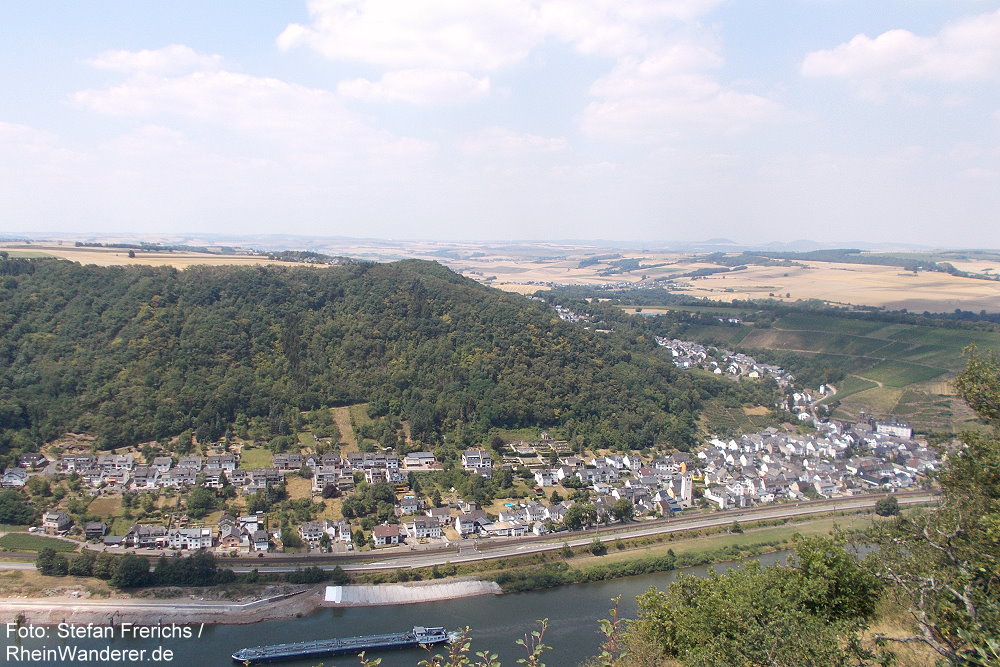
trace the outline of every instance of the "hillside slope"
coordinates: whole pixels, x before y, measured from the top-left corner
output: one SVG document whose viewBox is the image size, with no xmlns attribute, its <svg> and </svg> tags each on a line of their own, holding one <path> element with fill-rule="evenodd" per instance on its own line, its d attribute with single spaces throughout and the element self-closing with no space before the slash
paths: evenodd
<svg viewBox="0 0 1000 667">
<path fill-rule="evenodd" d="M 326 268 L 248 267 L 193 267 L 183 271 L 156 267 L 100 268 L 53 259 L 0 261 L 0 448 L 20 451 L 69 430 L 96 434 L 102 448 L 166 438 L 192 428 L 200 439 L 220 438 L 233 423 L 255 419 L 274 436 L 285 433 L 298 410 L 368 401 L 377 414 L 391 414 L 409 420 L 414 439 L 427 443 L 449 442 L 453 446 L 482 442 L 492 428 L 559 427 L 567 437 L 585 437 L 588 444 L 640 447 L 662 442 L 683 446 L 693 441 L 697 413 L 704 398 L 742 391 L 729 383 L 678 373 L 646 337 L 596 333 L 559 321 L 545 305 L 478 285 L 432 262 L 360 263 Z"/>
</svg>

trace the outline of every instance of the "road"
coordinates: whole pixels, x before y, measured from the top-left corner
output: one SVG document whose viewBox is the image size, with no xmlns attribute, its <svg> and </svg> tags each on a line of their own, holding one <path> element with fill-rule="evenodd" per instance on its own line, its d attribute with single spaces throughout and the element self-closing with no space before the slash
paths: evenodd
<svg viewBox="0 0 1000 667">
<path fill-rule="evenodd" d="M 572 547 L 590 545 L 595 537 L 608 541 L 687 531 L 719 526 L 727 526 L 735 522 L 742 522 L 789 518 L 834 512 L 873 508 L 880 496 L 863 497 L 797 505 L 783 505 L 760 509 L 719 512 L 703 516 L 658 523 L 654 525 L 632 524 L 611 532 L 605 531 L 576 534 L 572 538 L 562 539 L 557 535 L 546 541 L 525 543 L 511 542 L 496 546 L 474 540 L 473 547 L 457 551 L 401 554 L 394 558 L 386 557 L 374 562 L 343 564 L 339 566 L 346 571 L 365 571 L 407 568 L 422 568 L 449 563 L 459 563 L 524 555 L 561 549 L 564 542 Z M 930 493 L 898 498 L 901 505 L 934 502 L 937 498 Z M 289 572 L 305 565 L 308 561 L 301 564 L 282 566 L 261 566 L 256 568 L 260 572 Z M 247 572 L 254 568 L 248 567 L 234 567 L 234 572 Z M 322 569 L 333 569 L 337 565 L 323 564 Z"/>
<path fill-rule="evenodd" d="M 503 542 L 484 540 L 470 540 L 458 543 L 456 549 L 439 550 L 422 552 L 386 552 L 370 555 L 372 561 L 344 563 L 320 562 L 307 556 L 297 558 L 295 564 L 279 565 L 266 565 L 267 561 L 253 565 L 238 565 L 231 568 L 238 573 L 245 573 L 255 569 L 261 572 L 289 572 L 311 564 L 329 570 L 338 566 L 347 571 L 368 571 L 423 568 L 450 563 L 460 563 L 524 555 L 560 549 L 564 543 L 574 547 L 590 545 L 596 536 L 603 541 L 641 537 L 730 525 L 734 522 L 746 522 L 792 518 L 841 511 L 851 511 L 872 508 L 881 497 L 872 495 L 849 498 L 723 511 L 699 516 L 644 523 L 637 523 L 564 535 L 556 534 L 543 541 L 512 540 Z M 918 493 L 911 495 L 896 495 L 901 505 L 935 502 L 937 497 L 930 493 Z M 34 569 L 33 563 L 2 562 L 0 569 Z"/>
</svg>

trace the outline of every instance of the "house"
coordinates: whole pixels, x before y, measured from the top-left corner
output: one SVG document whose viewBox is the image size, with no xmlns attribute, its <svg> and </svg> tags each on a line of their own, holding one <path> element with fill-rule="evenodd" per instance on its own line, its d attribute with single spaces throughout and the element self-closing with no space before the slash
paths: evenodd
<svg viewBox="0 0 1000 667">
<path fill-rule="evenodd" d="M 373 528 L 373 541 L 376 546 L 383 546 L 399 544 L 402 541 L 399 527 L 395 525 L 378 525 Z"/>
<path fill-rule="evenodd" d="M 324 520 L 324 531 L 333 539 L 340 539 L 340 541 L 350 543 L 352 540 L 352 536 L 350 523 L 344 519 L 339 520 Z"/>
<path fill-rule="evenodd" d="M 58 510 L 45 512 L 42 517 L 42 526 L 45 533 L 55 535 L 65 533 L 71 527 L 72 522 L 68 514 Z"/>
<path fill-rule="evenodd" d="M 303 541 L 308 544 L 310 548 L 316 547 L 325 532 L 323 523 L 316 521 L 303 522 L 299 527 L 298 532 Z"/>
<path fill-rule="evenodd" d="M 92 454 L 78 454 L 74 455 L 63 455 L 59 461 L 59 470 L 62 472 L 78 472 L 95 467 L 96 461 L 96 457 Z"/>
<path fill-rule="evenodd" d="M 107 525 L 103 522 L 98 521 L 96 522 L 89 522 L 84 525 L 84 534 L 87 539 L 99 539 L 104 537 L 107 532 Z"/>
<path fill-rule="evenodd" d="M 455 529 L 460 535 L 465 536 L 480 532 L 483 525 L 489 522 L 485 512 L 486 511 L 475 509 L 470 511 L 461 513 L 455 520 Z"/>
<path fill-rule="evenodd" d="M 195 470 L 197 472 L 201 470 L 204 465 L 204 459 L 200 456 L 180 456 L 177 467 L 180 468 L 187 468 Z"/>
<path fill-rule="evenodd" d="M 435 517 L 415 517 L 411 522 L 406 524 L 407 532 L 413 537 L 417 539 L 434 538 L 438 538 L 442 536 L 442 527 L 440 521 Z"/>
<path fill-rule="evenodd" d="M 27 482 L 29 476 L 25 470 L 17 468 L 13 468 L 5 471 L 0 479 L 0 486 L 5 487 L 23 487 Z"/>
<path fill-rule="evenodd" d="M 433 508 L 429 508 L 425 510 L 425 514 L 429 517 L 436 518 L 442 526 L 447 526 L 452 524 L 451 510 L 447 507 L 435 507 Z"/>
<path fill-rule="evenodd" d="M 465 470 L 473 471 L 483 475 L 483 471 L 491 471 L 493 464 L 491 456 L 486 450 L 480 449 L 468 449 L 463 452 L 462 457 L 462 465 Z"/>
<path fill-rule="evenodd" d="M 43 467 L 48 464 L 48 460 L 41 454 L 36 452 L 37 453 L 23 453 L 18 456 L 18 467 L 28 469 Z"/>
<path fill-rule="evenodd" d="M 350 470 L 355 471 L 362 471 L 370 469 L 382 469 L 398 471 L 399 467 L 399 457 L 394 455 L 353 452 L 348 454 L 345 463 Z"/>
<path fill-rule="evenodd" d="M 133 456 L 128 454 L 120 455 L 101 455 L 97 457 L 96 465 L 103 470 L 130 471 L 135 467 L 135 460 Z"/>
<path fill-rule="evenodd" d="M 158 468 L 150 466 L 137 466 L 133 472 L 132 483 L 132 488 L 138 490 L 156 489 L 159 485 L 160 471 Z"/>
<path fill-rule="evenodd" d="M 132 548 L 163 548 L 169 541 L 166 527 L 161 525 L 141 524 L 136 523 L 123 537 L 122 543 L 125 547 Z"/>
<path fill-rule="evenodd" d="M 492 522 L 488 530 L 488 534 L 499 537 L 519 537 L 526 534 L 528 527 L 518 522 L 502 521 Z"/>
<path fill-rule="evenodd" d="M 272 467 L 279 470 L 290 471 L 301 469 L 304 465 L 304 460 L 301 454 L 297 453 L 279 453 L 272 456 Z"/>
<path fill-rule="evenodd" d="M 270 551 L 271 546 L 269 537 L 267 531 L 259 528 L 252 533 L 252 538 L 253 548 L 255 551 L 264 552 Z"/>
<path fill-rule="evenodd" d="M 194 468 L 180 467 L 176 467 L 164 473 L 160 476 L 160 485 L 164 487 L 180 488 L 193 486 L 197 478 L 197 472 Z"/>
<path fill-rule="evenodd" d="M 250 547 L 250 542 L 249 535 L 243 532 L 234 524 L 229 524 L 221 526 L 218 534 L 218 547 L 220 551 L 249 551 Z"/>
<path fill-rule="evenodd" d="M 168 456 L 162 456 L 158 457 L 154 457 L 151 466 L 161 473 L 167 472 L 173 466 L 173 459 Z"/>
<path fill-rule="evenodd" d="M 431 466 L 437 462 L 434 452 L 420 451 L 406 454 L 404 457 L 403 463 L 405 467 L 412 467 L 423 468 Z"/>
<path fill-rule="evenodd" d="M 412 495 L 407 495 L 399 501 L 399 505 L 401 513 L 407 515 L 414 514 L 423 509 L 423 500 Z"/>
<path fill-rule="evenodd" d="M 535 485 L 543 487 L 556 485 L 558 482 L 556 471 L 546 468 L 534 471 Z"/>
<path fill-rule="evenodd" d="M 313 468 L 313 476 L 312 493 L 321 493 L 327 485 L 334 485 L 341 489 L 341 481 L 345 479 L 344 469 L 339 465 L 335 466 L 321 465 Z M 346 478 L 349 478 L 350 485 L 353 489 L 353 475 L 347 473 Z"/>
<path fill-rule="evenodd" d="M 198 528 L 179 528 L 171 530 L 167 536 L 169 545 L 171 549 L 180 550 L 194 550 L 211 548 L 213 544 L 213 538 L 211 529 L 204 527 Z"/>
<path fill-rule="evenodd" d="M 227 471 L 232 471 L 236 469 L 238 463 L 235 455 L 231 454 L 222 454 L 220 455 L 210 455 L 206 457 L 205 468 L 210 470 L 215 469 L 221 469 Z"/>
</svg>

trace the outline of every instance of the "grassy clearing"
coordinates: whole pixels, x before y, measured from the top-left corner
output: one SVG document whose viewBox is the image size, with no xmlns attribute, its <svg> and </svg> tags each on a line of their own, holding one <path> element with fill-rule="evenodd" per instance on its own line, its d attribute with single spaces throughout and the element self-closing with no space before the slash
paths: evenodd
<svg viewBox="0 0 1000 667">
<path fill-rule="evenodd" d="M 328 499 L 324 500 L 324 508 L 320 513 L 317 520 L 322 520 L 326 519 L 333 520 L 343 519 L 342 507 L 343 499 L 341 498 L 336 498 L 334 499 Z"/>
<path fill-rule="evenodd" d="M 333 419 L 339 430 L 341 439 L 341 451 L 345 453 L 353 451 L 357 451 L 357 443 L 350 417 L 350 408 L 346 407 L 331 408 Z"/>
<path fill-rule="evenodd" d="M 296 472 L 291 472 L 286 475 L 286 489 L 290 499 L 295 500 L 305 498 L 311 498 L 312 480 L 300 477 Z"/>
<path fill-rule="evenodd" d="M 87 510 L 89 514 L 105 517 L 113 517 L 120 516 L 122 511 L 121 500 L 120 496 L 100 496 L 93 499 L 88 506 Z"/>
<path fill-rule="evenodd" d="M 0 548 L 10 551 L 39 551 L 44 548 L 48 547 L 58 552 L 71 552 L 76 550 L 77 545 L 73 543 L 44 536 L 27 533 L 11 533 L 0 537 Z"/>
<path fill-rule="evenodd" d="M 109 526 L 108 534 L 118 536 L 125 535 L 132 527 L 136 522 L 132 519 L 125 519 L 124 517 L 118 516 L 113 519 Z"/>
<path fill-rule="evenodd" d="M 314 448 L 317 442 L 316 438 L 312 432 L 307 431 L 305 432 L 301 432 L 297 434 L 300 446 L 306 448 Z"/>
<path fill-rule="evenodd" d="M 244 469 L 266 468 L 271 467 L 273 454 L 269 450 L 262 448 L 244 448 L 241 453 L 239 468 Z"/>
<path fill-rule="evenodd" d="M 506 442 L 527 441 L 538 441 L 540 438 L 541 428 L 533 427 L 518 429 L 499 429 L 496 434 Z"/>
</svg>

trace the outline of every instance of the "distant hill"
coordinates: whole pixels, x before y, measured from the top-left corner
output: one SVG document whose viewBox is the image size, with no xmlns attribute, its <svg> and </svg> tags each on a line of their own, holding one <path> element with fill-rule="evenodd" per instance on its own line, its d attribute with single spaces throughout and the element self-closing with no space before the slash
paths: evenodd
<svg viewBox="0 0 1000 667">
<path fill-rule="evenodd" d="M 69 431 L 94 433 L 103 448 L 172 437 L 191 428 L 200 440 L 218 439 L 234 424 L 251 420 L 268 435 L 288 434 L 298 411 L 368 401 L 374 414 L 390 414 L 409 421 L 413 438 L 424 443 L 446 442 L 455 447 L 483 442 L 493 428 L 559 427 L 566 437 L 584 439 L 588 445 L 640 447 L 667 442 L 684 448 L 694 441 L 697 416 L 704 399 L 736 391 L 733 384 L 679 373 L 643 332 L 596 333 L 558 320 L 546 305 L 475 284 L 436 263 L 412 260 L 386 264 L 359 262 L 331 267 L 194 267 L 184 270 L 144 266 L 102 268 L 53 259 L 7 259 L 0 262 L 0 452 L 22 451 Z"/>
</svg>

